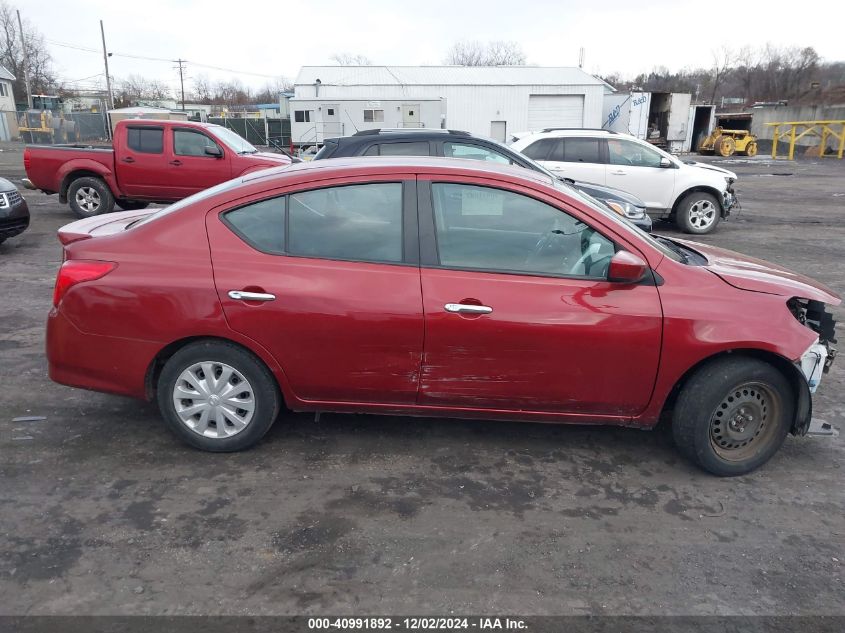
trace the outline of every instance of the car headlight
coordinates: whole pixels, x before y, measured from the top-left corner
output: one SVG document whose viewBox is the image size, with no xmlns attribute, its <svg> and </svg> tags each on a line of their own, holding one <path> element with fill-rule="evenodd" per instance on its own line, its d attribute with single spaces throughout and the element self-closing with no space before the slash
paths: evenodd
<svg viewBox="0 0 845 633">
<path fill-rule="evenodd" d="M 9 208 L 10 204 L 9 196 L 5 193 L 0 193 L 0 209 L 4 209 Z"/>
<path fill-rule="evenodd" d="M 615 212 L 621 216 L 630 219 L 641 219 L 645 217 L 645 209 L 641 207 L 638 207 L 630 203 L 612 200 L 603 200 L 603 202 Z"/>
</svg>

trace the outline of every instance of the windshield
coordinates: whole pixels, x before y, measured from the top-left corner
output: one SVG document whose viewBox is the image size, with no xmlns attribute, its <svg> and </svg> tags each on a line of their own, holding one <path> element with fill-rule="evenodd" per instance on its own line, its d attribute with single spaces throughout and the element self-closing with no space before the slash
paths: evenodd
<svg viewBox="0 0 845 633">
<path fill-rule="evenodd" d="M 239 154 L 250 154 L 257 153 L 258 150 L 246 140 L 234 132 L 224 127 L 215 125 L 212 130 L 219 140 L 226 144 L 230 149 Z"/>
</svg>

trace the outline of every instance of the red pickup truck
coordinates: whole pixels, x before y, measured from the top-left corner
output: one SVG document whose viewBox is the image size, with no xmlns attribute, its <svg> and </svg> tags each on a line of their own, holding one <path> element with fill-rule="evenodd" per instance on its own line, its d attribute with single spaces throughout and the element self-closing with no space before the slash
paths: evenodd
<svg viewBox="0 0 845 633">
<path fill-rule="evenodd" d="M 141 119 L 119 121 L 115 128 L 112 148 L 78 145 L 31 145 L 24 150 L 24 164 L 27 175 L 24 185 L 50 194 L 58 192 L 61 203 L 68 202 L 73 211 L 82 218 L 112 211 L 115 204 L 125 210 L 140 209 L 152 202 L 172 202 L 248 172 L 290 164 L 291 160 L 287 155 L 260 152 L 244 139 L 232 131 L 221 126 L 194 122 Z"/>
</svg>

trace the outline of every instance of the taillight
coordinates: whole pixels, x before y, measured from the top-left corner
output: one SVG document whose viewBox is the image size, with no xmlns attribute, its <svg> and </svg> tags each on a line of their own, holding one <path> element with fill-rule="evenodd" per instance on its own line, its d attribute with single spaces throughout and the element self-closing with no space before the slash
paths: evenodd
<svg viewBox="0 0 845 633">
<path fill-rule="evenodd" d="M 101 278 L 116 268 L 117 264 L 113 262 L 90 260 L 67 260 L 62 265 L 58 273 L 54 290 L 53 305 L 57 307 L 68 290 L 73 286 L 79 283 L 95 280 Z"/>
<path fill-rule="evenodd" d="M 24 150 L 23 156 L 23 160 L 25 171 L 27 172 L 29 171 L 30 163 L 30 151 L 28 147 Z"/>
</svg>

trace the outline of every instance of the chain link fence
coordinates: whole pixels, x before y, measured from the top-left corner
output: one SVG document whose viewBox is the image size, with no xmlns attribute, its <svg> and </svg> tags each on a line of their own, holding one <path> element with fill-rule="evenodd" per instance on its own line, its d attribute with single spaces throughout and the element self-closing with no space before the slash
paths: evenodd
<svg viewBox="0 0 845 633">
<path fill-rule="evenodd" d="M 289 148 L 291 139 L 290 132 L 290 119 L 214 117 L 209 117 L 207 122 L 223 126 L 233 131 L 254 145 L 267 145 L 278 148 Z"/>
</svg>

